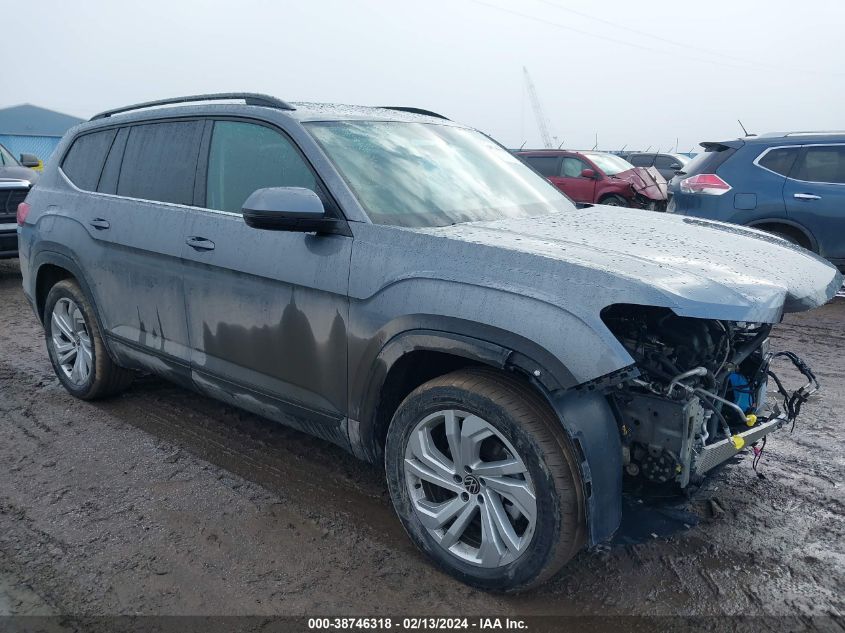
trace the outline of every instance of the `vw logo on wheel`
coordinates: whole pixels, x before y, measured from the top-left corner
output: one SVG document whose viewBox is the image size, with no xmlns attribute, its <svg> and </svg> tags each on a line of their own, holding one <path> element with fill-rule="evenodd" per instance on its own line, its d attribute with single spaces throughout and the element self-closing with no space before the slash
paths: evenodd
<svg viewBox="0 0 845 633">
<path fill-rule="evenodd" d="M 480 484 L 478 480 L 475 476 L 471 475 L 467 475 L 463 480 L 463 484 L 468 493 L 473 494 L 478 494 L 480 490 Z"/>
</svg>

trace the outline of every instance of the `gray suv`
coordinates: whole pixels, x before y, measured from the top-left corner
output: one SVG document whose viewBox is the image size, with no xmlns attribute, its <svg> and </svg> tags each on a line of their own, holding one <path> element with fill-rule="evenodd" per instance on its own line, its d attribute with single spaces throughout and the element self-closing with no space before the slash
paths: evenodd
<svg viewBox="0 0 845 633">
<path fill-rule="evenodd" d="M 546 180 L 485 135 L 424 110 L 293 103 L 255 94 L 221 94 L 153 102 L 106 112 L 69 131 L 18 213 L 23 288 L 44 326 L 49 357 L 62 384 L 76 397 L 95 400 L 127 389 L 136 371 L 148 372 L 330 441 L 384 468 L 394 507 L 412 540 L 446 571 L 478 588 L 520 590 L 547 580 L 582 548 L 609 539 L 620 524 L 623 479 L 683 488 L 697 484 L 708 471 L 795 418 L 815 384 L 808 366 L 789 356 L 808 377 L 808 386 L 766 400 L 770 329 L 786 312 L 807 310 L 827 302 L 842 283 L 842 276 L 821 257 L 757 230 L 702 220 L 599 205 L 579 210 Z"/>
</svg>

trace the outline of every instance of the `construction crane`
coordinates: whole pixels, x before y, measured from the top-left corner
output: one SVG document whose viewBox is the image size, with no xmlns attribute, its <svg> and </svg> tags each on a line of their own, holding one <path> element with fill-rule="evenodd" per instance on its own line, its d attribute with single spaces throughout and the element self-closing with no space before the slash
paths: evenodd
<svg viewBox="0 0 845 633">
<path fill-rule="evenodd" d="M 535 116 L 542 140 L 543 144 L 546 149 L 553 149 L 553 145 L 552 136 L 549 130 L 548 123 L 544 115 L 534 84 L 526 67 L 523 67 L 524 77 L 531 105 Z"/>
</svg>

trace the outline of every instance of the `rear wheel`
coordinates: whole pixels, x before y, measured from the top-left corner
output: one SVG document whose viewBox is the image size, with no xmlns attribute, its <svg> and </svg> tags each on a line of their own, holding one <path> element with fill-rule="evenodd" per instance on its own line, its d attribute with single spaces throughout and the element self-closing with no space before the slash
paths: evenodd
<svg viewBox="0 0 845 633">
<path fill-rule="evenodd" d="M 59 282 L 51 288 L 45 303 L 44 324 L 48 353 L 55 372 L 64 387 L 73 395 L 82 399 L 90 400 L 114 395 L 128 387 L 134 377 L 131 372 L 114 364 L 106 351 L 92 307 L 75 280 L 66 279 Z"/>
<path fill-rule="evenodd" d="M 388 486 L 397 512 L 412 540 L 441 567 L 460 580 L 487 590 L 521 590 L 538 584 L 555 574 L 580 548 L 584 541 L 584 517 L 580 478 L 569 440 L 553 412 L 531 388 L 508 375 L 487 370 L 462 370 L 430 381 L 412 392 L 400 406 L 387 432 L 386 463 Z"/>
</svg>

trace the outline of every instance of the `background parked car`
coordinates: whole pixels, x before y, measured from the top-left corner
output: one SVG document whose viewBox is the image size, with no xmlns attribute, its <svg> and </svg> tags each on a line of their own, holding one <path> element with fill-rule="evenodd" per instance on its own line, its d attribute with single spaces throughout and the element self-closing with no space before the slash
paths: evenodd
<svg viewBox="0 0 845 633">
<path fill-rule="evenodd" d="M 35 170 L 36 167 L 41 167 L 41 161 L 35 156 L 31 154 L 21 154 L 19 162 L 6 147 L 0 144 L 0 178 L 7 179 L 17 179 L 26 180 L 33 184 L 37 180 L 38 174 Z"/>
<path fill-rule="evenodd" d="M 678 213 L 746 225 L 771 232 L 827 258 L 841 269 L 845 269 L 845 133 L 793 132 L 742 138 L 730 141 L 700 143 L 705 150 L 686 165 L 681 173 L 673 177 L 669 187 L 671 199 L 668 210 Z"/>
<path fill-rule="evenodd" d="M 668 182 L 674 177 L 676 171 L 681 170 L 690 160 L 689 158 L 680 154 L 672 153 L 644 152 L 627 152 L 616 154 L 625 159 L 633 165 L 639 167 L 655 167 Z"/>
<path fill-rule="evenodd" d="M 533 150 L 516 152 L 519 156 L 577 203 L 595 203 L 614 206 L 623 206 L 664 211 L 667 200 L 667 182 L 655 169 L 637 168 L 618 156 L 601 152 L 582 152 L 567 150 Z"/>
<path fill-rule="evenodd" d="M 24 201 L 31 186 L 30 181 L 16 179 L 0 178 L 0 259 L 14 258 L 18 256 L 18 245 L 16 216 L 18 204 Z"/>
</svg>

